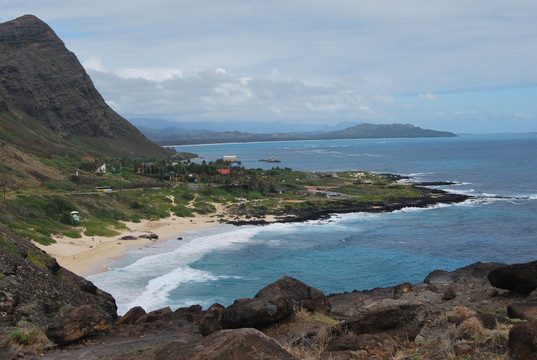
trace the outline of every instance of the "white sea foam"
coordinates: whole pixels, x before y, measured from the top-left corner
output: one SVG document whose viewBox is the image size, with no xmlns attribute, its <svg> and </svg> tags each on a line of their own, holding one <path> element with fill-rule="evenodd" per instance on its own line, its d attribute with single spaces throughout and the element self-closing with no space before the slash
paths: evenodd
<svg viewBox="0 0 537 360">
<path fill-rule="evenodd" d="M 260 227 L 246 226 L 230 231 L 225 231 L 214 234 L 197 236 L 191 233 L 191 239 L 179 242 L 177 248 L 170 251 L 140 257 L 135 261 L 128 265 L 116 268 L 112 267 L 108 272 L 90 277 L 97 286 L 111 293 L 115 298 L 118 305 L 118 313 L 122 313 L 128 310 L 133 304 L 142 306 L 146 310 L 154 310 L 156 306 L 160 306 L 165 303 L 169 293 L 185 282 L 201 282 L 215 280 L 223 278 L 207 272 L 190 268 L 188 265 L 196 261 L 209 252 L 239 245 L 250 241 L 261 229 Z"/>
</svg>

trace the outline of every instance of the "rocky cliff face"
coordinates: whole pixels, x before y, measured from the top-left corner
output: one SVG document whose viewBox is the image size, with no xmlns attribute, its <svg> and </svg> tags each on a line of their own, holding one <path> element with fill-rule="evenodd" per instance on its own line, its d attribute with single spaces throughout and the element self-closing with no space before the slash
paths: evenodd
<svg viewBox="0 0 537 360">
<path fill-rule="evenodd" d="M 0 24 L 0 113 L 18 114 L 14 118 L 20 118 L 22 113 L 34 119 L 37 125 L 43 125 L 64 139 L 76 139 L 108 155 L 126 155 L 163 154 L 163 149 L 148 140 L 132 125 L 109 107 L 95 88 L 90 78 L 73 53 L 67 50 L 64 44 L 49 26 L 34 16 L 26 15 L 12 21 Z"/>
</svg>

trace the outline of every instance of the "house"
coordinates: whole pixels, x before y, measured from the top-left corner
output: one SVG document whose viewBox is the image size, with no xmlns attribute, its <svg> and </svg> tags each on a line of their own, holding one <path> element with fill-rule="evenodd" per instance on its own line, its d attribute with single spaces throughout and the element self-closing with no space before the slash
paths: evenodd
<svg viewBox="0 0 537 360">
<path fill-rule="evenodd" d="M 104 163 L 97 167 L 97 169 L 93 172 L 98 173 L 106 173 L 106 164 Z"/>
<path fill-rule="evenodd" d="M 223 160 L 227 162 L 237 162 L 237 156 L 223 156 Z"/>
<path fill-rule="evenodd" d="M 230 169 L 218 169 L 216 170 L 218 174 L 225 175 L 229 175 L 230 173 Z"/>
</svg>

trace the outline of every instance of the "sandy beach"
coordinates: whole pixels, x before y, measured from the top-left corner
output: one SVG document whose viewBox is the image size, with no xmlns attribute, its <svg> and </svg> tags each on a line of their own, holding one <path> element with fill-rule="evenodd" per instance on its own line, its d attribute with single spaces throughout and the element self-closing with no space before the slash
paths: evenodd
<svg viewBox="0 0 537 360">
<path fill-rule="evenodd" d="M 38 247 L 57 260 L 61 266 L 81 276 L 89 276 L 108 270 L 107 266 L 115 259 L 119 258 L 129 249 L 150 246 L 156 242 L 165 241 L 178 238 L 185 232 L 191 230 L 215 226 L 219 225 L 217 217 L 202 215 L 187 218 L 172 216 L 156 221 L 143 220 L 138 223 L 126 222 L 125 224 L 129 230 L 121 231 L 121 234 L 113 237 L 85 236 L 77 239 L 55 236 L 56 244 L 45 246 L 35 243 Z M 157 241 L 138 237 L 145 234 L 155 234 L 159 237 Z M 136 240 L 122 240 L 126 236 L 133 236 Z"/>
</svg>

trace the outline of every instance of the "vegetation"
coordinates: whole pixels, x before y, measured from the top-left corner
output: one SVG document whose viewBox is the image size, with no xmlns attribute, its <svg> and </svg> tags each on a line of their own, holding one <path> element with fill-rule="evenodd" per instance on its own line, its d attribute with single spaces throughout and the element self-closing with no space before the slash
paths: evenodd
<svg viewBox="0 0 537 360">
<path fill-rule="evenodd" d="M 368 203 L 375 203 L 398 199 L 410 199 L 425 196 L 423 190 L 412 186 L 395 182 L 390 176 L 356 171 L 333 173 L 320 173 L 296 171 L 289 168 L 249 169 L 227 162 L 222 159 L 212 162 L 193 162 L 189 160 L 179 161 L 175 158 L 196 157 L 196 154 L 176 154 L 171 158 L 129 159 L 80 158 L 77 154 L 71 153 L 65 155 L 42 159 L 43 163 L 64 171 L 64 179 L 42 181 L 41 186 L 25 188 L 11 193 L 0 202 L 0 220 L 21 236 L 45 245 L 56 242 L 52 236 L 65 236 L 76 239 L 83 234 L 90 236 L 117 236 L 125 221 L 138 222 L 142 219 L 156 220 L 170 216 L 191 217 L 196 214 L 217 215 L 217 207 L 223 207 L 228 217 L 242 216 L 261 219 L 268 215 L 288 216 L 294 213 L 326 208 L 337 210 Z M 106 163 L 107 173 L 94 173 L 101 163 Z M 78 221 L 73 218 L 71 211 L 77 211 L 81 217 Z M 109 187 L 98 192 L 98 187 Z"/>
</svg>

